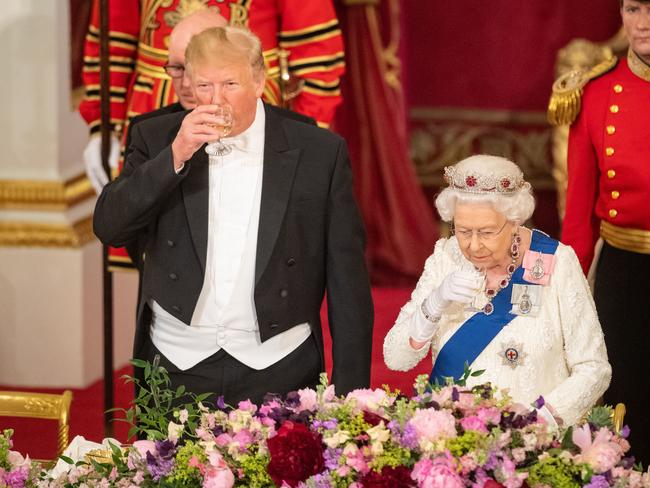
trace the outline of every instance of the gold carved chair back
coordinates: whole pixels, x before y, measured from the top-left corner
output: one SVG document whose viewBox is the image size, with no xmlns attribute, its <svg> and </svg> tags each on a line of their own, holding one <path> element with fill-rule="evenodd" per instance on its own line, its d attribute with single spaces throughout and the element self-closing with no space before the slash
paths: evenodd
<svg viewBox="0 0 650 488">
<path fill-rule="evenodd" d="M 7 417 L 32 418 L 37 419 L 49 419 L 58 421 L 58 430 L 57 457 L 63 453 L 69 442 L 69 421 L 70 407 L 73 395 L 71 391 L 66 390 L 61 394 L 54 394 L 8 391 L 0 391 L 0 416 Z"/>
</svg>

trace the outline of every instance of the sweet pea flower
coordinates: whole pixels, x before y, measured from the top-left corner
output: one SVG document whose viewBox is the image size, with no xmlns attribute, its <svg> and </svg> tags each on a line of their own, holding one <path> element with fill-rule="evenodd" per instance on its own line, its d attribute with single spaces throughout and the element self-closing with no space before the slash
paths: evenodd
<svg viewBox="0 0 650 488">
<path fill-rule="evenodd" d="M 372 390 L 370 389 L 356 389 L 347 394 L 346 402 L 353 400 L 356 408 L 355 411 L 360 411 L 364 410 L 381 415 L 384 413 L 384 408 L 388 407 L 393 404 L 395 399 L 387 394 L 385 390 L 379 389 Z"/>
<path fill-rule="evenodd" d="M 298 394 L 300 399 L 300 403 L 298 411 L 306 410 L 310 411 L 314 411 L 317 406 L 317 394 L 315 390 L 307 388 L 298 390 Z"/>
<path fill-rule="evenodd" d="M 488 430 L 485 422 L 475 415 L 471 415 L 460 420 L 461 425 L 465 431 L 474 431 L 483 434 L 487 434 Z"/>
<path fill-rule="evenodd" d="M 154 442 L 149 440 L 137 440 L 132 444 L 142 458 L 146 458 L 147 452 L 151 453 L 152 455 L 156 455 L 157 450 Z"/>
<path fill-rule="evenodd" d="M 170 420 L 168 427 L 168 438 L 172 443 L 177 443 L 184 430 L 184 426 L 180 424 L 177 424 L 171 421 Z"/>
<path fill-rule="evenodd" d="M 255 413 L 257 410 L 257 406 L 249 400 L 243 400 L 245 401 L 240 401 L 238 404 L 238 408 L 239 410 L 248 411 L 251 413 Z"/>
<path fill-rule="evenodd" d="M 327 431 L 324 435 L 328 436 L 323 438 L 323 442 L 330 448 L 335 448 L 342 445 L 350 439 L 350 432 L 343 430 L 338 431 Z"/>
<path fill-rule="evenodd" d="M 188 421 L 189 415 L 187 409 L 183 409 L 179 411 L 179 413 L 178 418 L 181 424 L 183 424 Z"/>
<path fill-rule="evenodd" d="M 497 407 L 491 407 L 487 408 L 483 407 L 478 409 L 476 413 L 477 417 L 487 424 L 499 425 L 501 419 L 501 413 Z"/>
</svg>

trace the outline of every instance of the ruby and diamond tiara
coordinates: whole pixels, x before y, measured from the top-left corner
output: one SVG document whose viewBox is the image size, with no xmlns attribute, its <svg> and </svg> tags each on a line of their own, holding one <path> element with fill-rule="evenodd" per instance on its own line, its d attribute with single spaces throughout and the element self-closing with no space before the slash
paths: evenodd
<svg viewBox="0 0 650 488">
<path fill-rule="evenodd" d="M 444 168 L 444 177 L 449 186 L 464 192 L 480 194 L 494 193 L 511 194 L 523 189 L 530 188 L 530 184 L 524 180 L 522 173 L 497 175 L 488 175 L 477 173 L 470 171 L 460 171 L 453 166 L 449 166 Z"/>
</svg>

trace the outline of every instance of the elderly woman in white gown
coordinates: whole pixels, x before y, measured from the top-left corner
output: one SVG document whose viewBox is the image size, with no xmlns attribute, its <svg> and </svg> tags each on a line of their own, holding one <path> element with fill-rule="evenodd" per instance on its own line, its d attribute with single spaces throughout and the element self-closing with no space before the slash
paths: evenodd
<svg viewBox="0 0 650 488">
<path fill-rule="evenodd" d="M 444 170 L 448 185 L 435 200 L 441 219 L 453 223 L 454 235 L 437 242 L 409 302 L 404 306 L 384 342 L 384 359 L 390 369 L 404 371 L 411 369 L 432 350 L 433 368 L 430 381 L 445 382 L 447 378 L 460 379 L 467 362 L 473 371 L 486 370 L 482 375 L 469 378 L 467 385 L 489 382 L 508 391 L 515 401 L 530 405 L 541 395 L 557 419 L 569 425 L 578 421 L 607 389 L 611 376 L 603 335 L 588 286 L 573 250 L 537 230 L 531 231 L 521 225 L 532 215 L 535 204 L 530 187 L 517 165 L 503 158 L 478 154 Z"/>
</svg>

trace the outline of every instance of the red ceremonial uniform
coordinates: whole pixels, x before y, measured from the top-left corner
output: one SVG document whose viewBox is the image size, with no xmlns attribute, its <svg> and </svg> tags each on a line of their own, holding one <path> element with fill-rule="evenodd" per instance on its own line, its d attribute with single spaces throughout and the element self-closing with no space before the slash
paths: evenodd
<svg viewBox="0 0 650 488">
<path fill-rule="evenodd" d="M 604 241 L 597 264 L 594 285 L 594 299 L 605 338 L 610 363 L 612 367 L 612 379 L 604 398 L 605 403 L 612 405 L 623 402 L 627 405 L 626 423 L 630 428 L 631 454 L 646 465 L 650 460 L 650 394 L 640 385 L 639 374 L 646 369 L 650 338 L 647 328 L 650 321 L 650 310 L 647 305 L 650 263 L 650 125 L 650 68 L 630 50 L 627 59 L 621 59 L 614 69 L 588 83 L 584 89 L 581 112 L 570 130 L 568 158 L 568 186 L 563 240 L 574 248 L 586 273 L 594 256 L 594 245 L 600 234 Z M 580 313 L 580 303 L 576 303 L 576 313 Z"/>
<path fill-rule="evenodd" d="M 111 126 L 115 132 L 125 134 L 130 120 L 137 115 L 174 103 L 177 99 L 170 78 L 163 69 L 167 61 L 169 37 L 173 28 L 187 12 L 199 3 L 215 9 L 233 25 L 246 26 L 260 38 L 267 70 L 267 81 L 263 96 L 266 102 L 279 106 L 281 99 L 279 85 L 279 53 L 281 49 L 288 52 L 288 66 L 290 74 L 301 79 L 303 83 L 301 91 L 291 102 L 291 109 L 311 117 L 324 127 L 328 126 L 340 101 L 340 78 L 344 71 L 344 57 L 342 36 L 331 0 L 111 0 L 109 14 L 109 51 Z M 85 45 L 83 76 L 86 92 L 79 111 L 89 126 L 91 134 L 99 131 L 100 117 L 99 82 L 99 2 L 95 1 Z M 118 265 L 129 262 L 126 252 L 121 250 L 111 250 L 110 263 Z"/>
<path fill-rule="evenodd" d="M 613 247 L 635 251 L 640 242 L 634 236 L 650 231 L 650 111 L 650 68 L 636 63 L 635 73 L 631 70 L 628 59 L 621 59 L 614 69 L 588 83 L 584 89 L 581 112 L 570 129 L 568 153 L 568 181 L 566 215 L 563 224 L 562 241 L 573 247 L 586 274 L 594 255 L 594 246 L 600 234 Z M 644 66 L 647 71 L 644 78 Z"/>
</svg>

